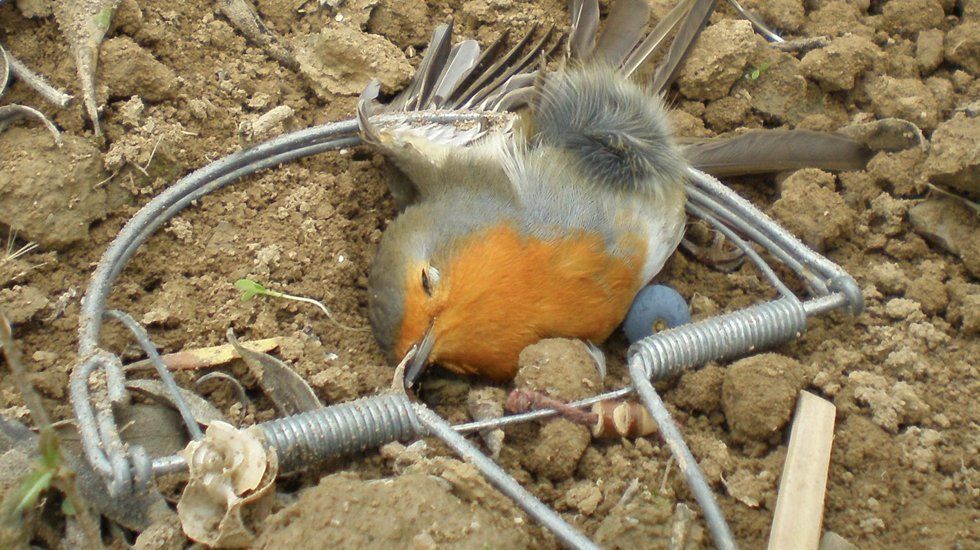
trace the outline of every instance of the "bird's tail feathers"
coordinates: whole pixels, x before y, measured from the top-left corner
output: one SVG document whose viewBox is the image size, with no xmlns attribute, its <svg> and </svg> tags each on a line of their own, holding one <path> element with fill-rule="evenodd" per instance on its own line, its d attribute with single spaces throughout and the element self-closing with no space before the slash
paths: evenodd
<svg viewBox="0 0 980 550">
<path fill-rule="evenodd" d="M 770 173 L 810 167 L 833 171 L 863 169 L 873 152 L 861 142 L 838 134 L 797 129 L 793 130 L 756 130 L 728 138 L 715 138 L 683 144 L 683 155 L 692 166 L 717 177 Z"/>
</svg>

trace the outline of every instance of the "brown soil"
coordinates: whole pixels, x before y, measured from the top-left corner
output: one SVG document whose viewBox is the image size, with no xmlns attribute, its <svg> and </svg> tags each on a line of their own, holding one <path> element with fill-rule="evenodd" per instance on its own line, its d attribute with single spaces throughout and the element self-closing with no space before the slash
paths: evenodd
<svg viewBox="0 0 980 550">
<path fill-rule="evenodd" d="M 833 400 L 839 413 L 824 525 L 860 547 L 952 547 L 980 541 L 980 376 L 980 274 L 977 217 L 955 200 L 929 198 L 926 182 L 977 198 L 978 2 L 785 0 L 747 3 L 788 36 L 835 36 L 831 44 L 799 58 L 767 47 L 723 6 L 683 74 L 672 102 L 682 134 L 708 136 L 742 127 L 799 127 L 828 130 L 884 117 L 906 118 L 935 139 L 924 151 L 879 154 L 866 171 L 832 175 L 809 169 L 784 178 L 735 182 L 737 189 L 848 270 L 861 284 L 868 308 L 859 318 L 836 314 L 813 320 L 801 339 L 729 371 L 714 365 L 661 385 L 742 546 L 761 547 L 768 536 L 794 392 L 801 386 Z M 38 388 L 56 418 L 70 417 L 66 382 L 76 355 L 79 302 L 96 261 L 124 223 L 144 204 L 181 175 L 240 148 L 238 127 L 281 105 L 294 112 L 271 133 L 351 117 L 357 92 L 373 73 L 381 73 L 387 92 L 402 85 L 434 25 L 452 15 L 458 34 L 488 42 L 504 29 L 518 33 L 537 23 L 565 24 L 565 2 L 351 0 L 344 2 L 257 0 L 258 12 L 283 42 L 304 50 L 299 72 L 285 67 L 237 34 L 213 2 L 125 0 L 103 47 L 99 94 L 105 143 L 97 143 L 80 104 L 58 111 L 17 81 L 4 100 L 38 107 L 67 132 L 67 147 L 55 150 L 43 128 L 24 125 L 0 135 L 0 236 L 17 229 L 15 248 L 34 240 L 42 247 L 16 260 L 0 260 L 0 306 L 14 319 Z M 266 298 L 243 302 L 231 283 L 244 276 L 288 292 L 321 299 L 345 325 L 366 326 L 366 274 L 382 231 L 396 213 L 383 184 L 382 161 L 366 149 L 319 155 L 263 174 L 209 196 L 174 220 L 145 244 L 118 281 L 109 303 L 145 322 L 156 344 L 166 352 L 222 343 L 229 326 L 243 339 L 288 336 L 282 354 L 328 404 L 376 393 L 389 385 L 393 373 L 368 332 L 340 331 L 315 308 Z M 279 491 L 303 490 L 260 528 L 260 542 L 271 547 L 306 546 L 315 536 L 338 546 L 555 546 L 557 542 L 432 441 L 427 450 L 390 448 L 287 480 Z M 698 507 L 656 438 L 588 443 L 580 426 L 565 422 L 509 429 L 499 460 L 521 482 L 591 536 L 612 547 L 665 546 L 678 500 Z M 71 57 L 44 0 L 17 0 L 0 5 L 3 45 L 53 83 L 80 98 Z M 773 295 L 750 265 L 724 275 L 678 253 L 660 277 L 690 299 L 696 319 L 739 308 Z M 452 421 L 468 420 L 467 393 L 483 383 L 436 373 L 425 380 L 421 395 Z M 102 345 L 132 360 L 140 356 L 117 324 L 107 324 Z M 26 410 L 8 378 L 1 377 L 0 412 L 26 420 Z M 607 388 L 623 385 L 623 337 L 612 340 Z M 696 525 L 688 538 L 695 547 L 710 540 Z M 275 415 L 259 400 L 258 421 Z M 324 64 L 317 51 L 338 57 L 337 65 Z M 673 2 L 653 0 L 657 15 Z"/>
</svg>

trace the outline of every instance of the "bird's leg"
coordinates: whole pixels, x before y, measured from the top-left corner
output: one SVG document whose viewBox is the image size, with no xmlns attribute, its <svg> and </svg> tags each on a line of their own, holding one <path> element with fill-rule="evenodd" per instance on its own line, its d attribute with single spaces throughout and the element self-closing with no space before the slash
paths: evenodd
<svg viewBox="0 0 980 550">
<path fill-rule="evenodd" d="M 594 425 L 598 418 L 595 413 L 587 412 L 571 406 L 566 403 L 533 390 L 515 389 L 508 397 L 504 408 L 509 412 L 515 414 L 541 409 L 553 409 L 562 417 L 575 423 L 590 426 Z"/>
<path fill-rule="evenodd" d="M 743 263 L 745 254 L 742 250 L 730 242 L 721 234 L 715 231 L 706 230 L 712 235 L 709 244 L 700 244 L 694 240 L 700 241 L 707 240 L 703 234 L 704 226 L 693 225 L 681 242 L 679 246 L 709 267 L 727 273 L 737 270 Z M 702 231 L 698 231 L 699 226 Z"/>
</svg>

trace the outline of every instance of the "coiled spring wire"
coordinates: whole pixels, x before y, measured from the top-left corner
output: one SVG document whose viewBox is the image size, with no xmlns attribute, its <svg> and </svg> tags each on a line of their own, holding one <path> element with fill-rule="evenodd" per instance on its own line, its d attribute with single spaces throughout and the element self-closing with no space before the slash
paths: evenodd
<svg viewBox="0 0 980 550">
<path fill-rule="evenodd" d="M 709 222 L 732 239 L 778 288 L 779 299 L 657 334 L 633 345 L 628 352 L 633 385 L 577 402 L 573 406 L 585 406 L 607 398 L 617 398 L 639 390 L 655 418 L 671 423 L 660 399 L 649 400 L 649 380 L 672 376 L 687 367 L 734 356 L 794 339 L 806 327 L 806 316 L 846 307 L 856 314 L 862 308 L 860 289 L 842 269 L 807 248 L 711 176 L 692 170 L 691 213 Z M 192 173 L 149 203 L 126 225 L 103 256 L 83 300 L 80 323 L 80 364 L 73 370 L 70 390 L 87 458 L 105 478 L 111 495 L 145 487 L 150 469 L 154 476 L 187 470 L 182 456 L 160 457 L 153 459 L 120 445 L 109 404 L 121 396 L 90 393 L 89 375 L 101 370 L 111 382 L 121 375 L 117 357 L 97 347 L 107 297 L 113 282 L 140 245 L 165 222 L 195 200 L 223 186 L 262 169 L 324 151 L 359 144 L 354 120 L 301 130 L 231 155 Z M 465 458 L 479 452 L 462 438 L 449 437 L 442 424 L 436 423 L 404 394 L 383 394 L 259 424 L 268 442 L 277 452 L 283 471 L 295 470 L 323 460 L 375 448 L 394 441 L 407 441 L 428 433 L 439 436 Z M 591 543 L 514 481 L 486 458 L 475 462 L 487 478 L 571 547 L 591 547 Z M 806 282 L 814 298 L 802 303 L 782 284 L 775 284 L 773 272 L 735 231 L 748 236 L 786 264 Z M 686 459 L 688 480 L 702 506 L 716 545 L 733 548 L 734 543 L 709 489 L 698 491 L 692 480 L 707 488 L 695 461 Z M 455 434 L 551 416 L 555 411 L 542 410 L 490 420 L 454 426 Z M 484 118 L 469 112 L 414 115 L 417 120 L 456 122 Z M 677 435 L 670 447 L 690 453 L 676 429 L 664 426 L 661 433 Z"/>
</svg>

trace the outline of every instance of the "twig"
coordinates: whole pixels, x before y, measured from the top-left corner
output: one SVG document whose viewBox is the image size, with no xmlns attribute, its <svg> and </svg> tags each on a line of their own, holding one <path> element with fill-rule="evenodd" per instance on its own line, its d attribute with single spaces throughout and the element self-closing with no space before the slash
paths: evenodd
<svg viewBox="0 0 980 550">
<path fill-rule="evenodd" d="M 160 356 L 166 368 L 173 370 L 195 370 L 221 366 L 239 358 L 239 354 L 231 344 L 223 344 L 223 345 L 185 350 Z M 242 346 L 254 352 L 265 353 L 273 351 L 280 345 L 282 339 L 278 337 L 244 342 Z M 124 372 L 128 372 L 155 368 L 147 358 L 124 366 Z"/>
<path fill-rule="evenodd" d="M 806 37 L 780 42 L 773 43 L 773 46 L 778 50 L 790 53 L 804 54 L 812 50 L 824 47 L 830 43 L 829 37 L 823 36 Z"/>
<path fill-rule="evenodd" d="M 148 175 L 148 170 L 154 158 L 158 148 L 163 138 L 161 134 L 156 142 L 147 161 L 141 170 L 143 173 Z"/>
<path fill-rule="evenodd" d="M 73 97 L 55 88 L 51 85 L 40 75 L 32 71 L 19 60 L 9 52 L 5 52 L 13 75 L 36 91 L 44 99 L 61 108 L 67 107 L 70 103 Z"/>
<path fill-rule="evenodd" d="M 86 503 L 80 496 L 74 482 L 74 473 L 60 458 L 60 440 L 51 423 L 50 418 L 39 395 L 31 384 L 19 350 L 14 344 L 12 331 L 7 317 L 0 312 L 0 345 L 14 381 L 40 432 L 38 445 L 42 457 L 57 457 L 55 467 L 50 473 L 50 485 L 64 494 L 65 498 L 73 509 L 87 541 L 87 546 L 99 549 L 103 548 L 99 528 Z"/>
</svg>

